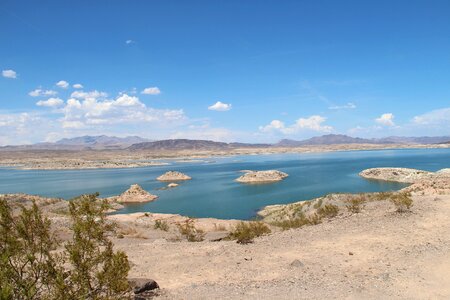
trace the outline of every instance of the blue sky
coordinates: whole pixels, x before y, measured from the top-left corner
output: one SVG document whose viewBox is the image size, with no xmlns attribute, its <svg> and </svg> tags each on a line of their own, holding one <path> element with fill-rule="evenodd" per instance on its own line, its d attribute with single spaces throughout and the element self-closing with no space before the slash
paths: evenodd
<svg viewBox="0 0 450 300">
<path fill-rule="evenodd" d="M 366 137 L 397 135 L 450 135 L 450 1 L 113 1 L 35 1 L 1 0 L 0 8 L 0 145 L 38 142 L 88 134 L 137 135 L 154 139 L 171 138 L 197 138 L 227 141 L 271 142 L 284 138 L 299 139 L 329 133 L 337 133 Z"/>
</svg>

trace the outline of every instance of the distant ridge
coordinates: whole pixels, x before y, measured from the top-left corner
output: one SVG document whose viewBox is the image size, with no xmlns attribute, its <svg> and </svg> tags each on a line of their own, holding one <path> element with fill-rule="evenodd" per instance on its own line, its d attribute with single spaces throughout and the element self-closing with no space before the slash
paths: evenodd
<svg viewBox="0 0 450 300">
<path fill-rule="evenodd" d="M 161 150 L 223 150 L 237 148 L 241 148 L 258 147 L 256 148 L 270 147 L 270 144 L 258 144 L 236 143 L 230 143 L 218 142 L 207 140 L 200 140 L 178 139 L 171 139 L 167 140 L 164 140 L 134 144 L 127 149 L 132 150 L 154 150 L 152 151 Z"/>
<path fill-rule="evenodd" d="M 320 136 L 304 140 L 299 140 L 284 139 L 273 145 L 280 147 L 294 147 L 310 145 L 321 145 L 344 144 L 431 144 L 448 143 L 450 140 L 450 136 L 428 137 L 402 137 L 394 136 L 382 138 L 364 139 L 366 138 L 351 137 L 346 135 L 338 134 L 330 134 L 326 135 Z"/>
<path fill-rule="evenodd" d="M 71 138 L 65 138 L 52 143 L 40 143 L 29 145 L 10 146 L 0 147 L 5 150 L 90 150 L 88 149 L 97 150 L 117 150 L 124 149 L 136 143 L 148 142 L 149 140 L 136 136 L 120 137 L 101 135 L 97 136 L 86 136 Z"/>
<path fill-rule="evenodd" d="M 282 147 L 294 147 L 308 145 L 320 145 L 343 144 L 372 144 L 376 143 L 373 140 L 360 138 L 355 138 L 345 135 L 335 134 L 322 135 L 324 136 L 313 137 L 309 139 L 303 140 L 298 141 L 289 139 L 284 139 L 273 146 Z"/>
<path fill-rule="evenodd" d="M 53 143 L 40 143 L 29 145 L 8 146 L 0 147 L 0 149 L 5 151 L 14 150 L 20 151 L 35 150 L 64 150 L 68 151 L 85 150 L 148 150 L 152 151 L 163 150 L 222 150 L 242 148 L 258 148 L 281 147 L 298 147 L 312 145 L 358 144 L 450 144 L 450 136 L 426 137 L 403 137 L 393 136 L 382 138 L 374 138 L 370 139 L 357 137 L 352 137 L 341 134 L 329 134 L 318 136 L 303 140 L 284 139 L 274 144 L 270 144 L 258 143 L 260 144 L 234 142 L 229 143 L 206 140 L 172 139 L 153 141 L 137 136 L 119 137 L 102 135 L 96 136 L 85 136 L 70 138 L 65 138 Z"/>
</svg>

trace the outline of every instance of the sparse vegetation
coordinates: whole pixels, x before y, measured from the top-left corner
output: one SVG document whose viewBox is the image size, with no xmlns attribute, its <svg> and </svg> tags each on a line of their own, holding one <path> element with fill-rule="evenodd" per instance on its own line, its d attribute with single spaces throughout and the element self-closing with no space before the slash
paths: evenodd
<svg viewBox="0 0 450 300">
<path fill-rule="evenodd" d="M 169 230 L 169 226 L 167 222 L 162 220 L 155 220 L 154 228 L 155 230 L 159 229 L 164 231 L 168 231 Z"/>
<path fill-rule="evenodd" d="M 106 202 L 97 201 L 97 194 L 79 197 L 70 203 L 70 216 L 72 223 L 73 238 L 65 246 L 62 252 L 54 252 L 58 245 L 58 241 L 50 229 L 50 221 L 44 217 L 35 203 L 29 208 L 22 207 L 18 215 L 14 215 L 8 204 L 4 199 L 0 199 L 0 299 L 122 299 L 125 293 L 129 291 L 127 277 L 130 266 L 126 255 L 122 251 L 114 252 L 112 243 L 107 237 L 114 227 L 107 222 L 105 214 L 109 206 Z"/>
<path fill-rule="evenodd" d="M 411 197 L 411 194 L 406 192 L 402 192 L 400 193 L 394 194 L 390 197 L 390 201 L 395 205 L 396 209 L 397 212 L 402 213 L 410 211 L 411 208 L 413 204 L 413 201 Z"/>
<path fill-rule="evenodd" d="M 327 204 L 321 207 L 317 210 L 317 214 L 322 217 L 331 218 L 335 217 L 339 212 L 339 207 L 333 204 Z"/>
<path fill-rule="evenodd" d="M 205 235 L 204 231 L 195 227 L 194 223 L 194 219 L 190 218 L 189 218 L 182 222 L 177 224 L 180 234 L 186 237 L 186 239 L 190 242 L 199 242 L 204 240 L 204 235 Z"/>
<path fill-rule="evenodd" d="M 237 243 L 244 244 L 251 243 L 255 237 L 259 237 L 265 234 L 269 234 L 271 231 L 269 227 L 264 223 L 260 221 L 254 221 L 250 222 L 242 222 L 238 223 L 234 229 L 229 235 L 229 239 L 236 240 Z"/>
<path fill-rule="evenodd" d="M 365 196 L 363 194 L 359 194 L 361 195 L 354 196 L 347 200 L 348 205 L 347 203 L 346 207 L 350 213 L 360 213 L 363 208 L 364 208 L 366 200 Z"/>
</svg>

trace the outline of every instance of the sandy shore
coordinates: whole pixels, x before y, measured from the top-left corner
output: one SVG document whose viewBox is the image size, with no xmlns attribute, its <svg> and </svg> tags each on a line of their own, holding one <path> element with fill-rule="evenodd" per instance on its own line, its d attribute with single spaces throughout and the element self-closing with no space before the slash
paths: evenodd
<svg viewBox="0 0 450 300">
<path fill-rule="evenodd" d="M 163 165 L 165 162 L 159 161 L 162 159 L 172 159 L 176 161 L 193 162 L 206 158 L 226 156 L 247 155 L 275 154 L 286 153 L 315 153 L 337 151 L 372 150 L 390 149 L 431 148 L 449 148 L 450 144 L 430 145 L 426 145 L 384 144 L 380 145 L 374 144 L 341 144 L 337 145 L 308 146 L 289 148 L 278 147 L 264 148 L 238 148 L 230 150 L 200 151 L 153 151 L 105 150 L 82 150 L 76 151 L 58 150 L 46 150 L 22 151 L 0 150 L 0 166 L 21 169 L 57 170 L 68 169 L 122 168 L 126 168 Z"/>
</svg>

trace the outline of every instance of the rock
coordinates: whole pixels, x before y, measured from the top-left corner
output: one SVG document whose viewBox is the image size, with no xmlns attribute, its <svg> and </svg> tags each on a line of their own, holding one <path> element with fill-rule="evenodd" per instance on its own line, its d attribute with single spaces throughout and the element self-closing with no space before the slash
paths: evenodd
<svg viewBox="0 0 450 300">
<path fill-rule="evenodd" d="M 349 255 L 352 256 L 355 254 L 353 252 L 349 252 Z"/>
<path fill-rule="evenodd" d="M 187 175 L 177 171 L 169 171 L 164 174 L 158 177 L 157 180 L 162 181 L 175 181 L 188 180 L 193 179 L 189 176 L 187 176 Z"/>
<path fill-rule="evenodd" d="M 140 280 L 136 280 L 135 282 L 134 291 L 135 294 L 141 294 L 145 292 L 150 291 L 157 289 L 159 289 L 159 286 L 156 281 L 155 281 L 151 279 L 144 279 Z"/>
<path fill-rule="evenodd" d="M 236 179 L 237 182 L 246 183 L 267 183 L 274 182 L 282 180 L 287 177 L 288 177 L 288 174 L 275 170 L 268 170 L 266 171 L 252 171 L 248 172 Z"/>
<path fill-rule="evenodd" d="M 175 183 L 170 183 L 166 186 L 169 188 L 173 188 L 179 186 L 179 184 Z"/>
<path fill-rule="evenodd" d="M 290 263 L 291 268 L 292 267 L 296 267 L 296 268 L 300 267 L 304 267 L 304 262 L 303 264 L 300 260 L 296 259 Z"/>
<path fill-rule="evenodd" d="M 151 194 L 143 189 L 138 184 L 134 184 L 126 191 L 114 199 L 118 202 L 121 203 L 137 203 L 148 202 L 156 200 L 158 196 Z"/>
<path fill-rule="evenodd" d="M 425 171 L 407 168 L 370 168 L 372 169 L 367 169 L 359 173 L 359 175 L 365 178 L 370 179 L 399 182 L 406 183 L 414 183 L 422 179 L 430 178 L 434 173 Z"/>
</svg>

